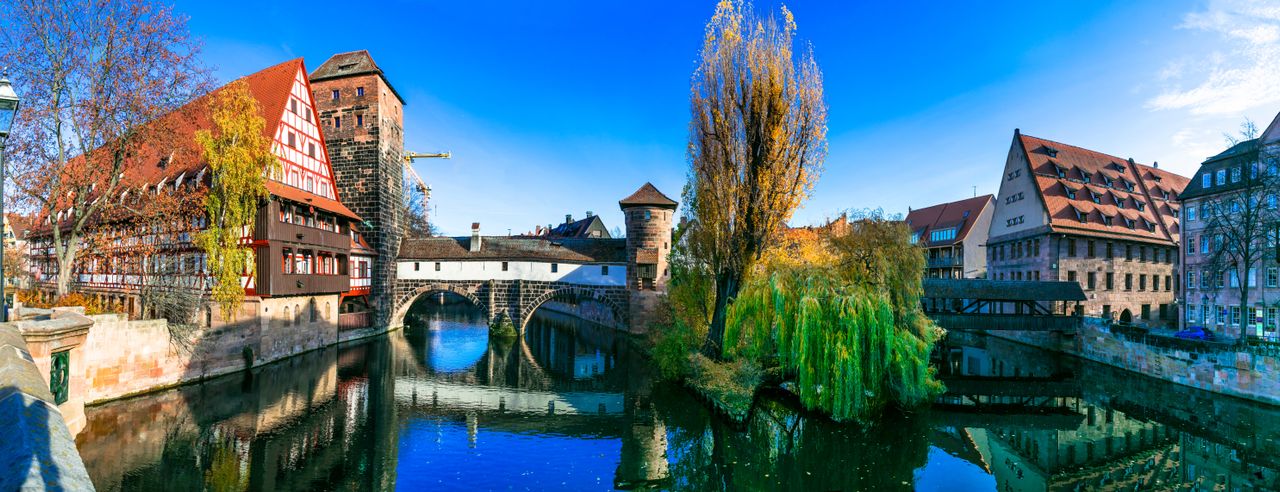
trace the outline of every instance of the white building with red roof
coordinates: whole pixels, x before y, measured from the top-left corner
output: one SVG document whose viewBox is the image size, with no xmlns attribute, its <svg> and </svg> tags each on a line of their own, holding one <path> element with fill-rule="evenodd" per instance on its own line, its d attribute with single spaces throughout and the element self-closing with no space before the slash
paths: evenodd
<svg viewBox="0 0 1280 492">
<path fill-rule="evenodd" d="M 925 249 L 926 259 L 926 278 L 978 278 L 986 276 L 987 263 L 985 249 L 994 206 L 992 194 L 910 210 L 905 220 L 912 233 L 911 242 Z"/>
</svg>

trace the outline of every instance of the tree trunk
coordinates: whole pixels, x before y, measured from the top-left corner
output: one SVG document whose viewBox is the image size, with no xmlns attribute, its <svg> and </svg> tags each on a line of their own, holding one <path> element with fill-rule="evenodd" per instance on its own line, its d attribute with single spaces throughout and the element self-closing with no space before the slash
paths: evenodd
<svg viewBox="0 0 1280 492">
<path fill-rule="evenodd" d="M 58 273 L 56 287 L 57 296 L 60 297 L 70 293 L 70 285 L 73 273 L 73 264 L 76 257 L 77 250 L 75 242 L 79 240 L 75 235 L 71 235 L 65 247 L 57 254 L 58 266 Z M 55 241 L 59 240 L 55 236 Z"/>
<path fill-rule="evenodd" d="M 739 275 L 735 272 L 724 270 L 717 275 L 716 282 L 716 296 L 712 319 L 702 351 L 704 355 L 715 360 L 722 360 L 726 317 L 728 304 L 735 298 L 740 286 Z"/>
</svg>

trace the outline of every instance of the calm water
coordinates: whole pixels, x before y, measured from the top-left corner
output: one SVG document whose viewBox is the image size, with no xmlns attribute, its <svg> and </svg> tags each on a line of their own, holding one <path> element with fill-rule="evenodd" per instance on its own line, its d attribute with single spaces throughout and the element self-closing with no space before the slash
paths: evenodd
<svg viewBox="0 0 1280 492">
<path fill-rule="evenodd" d="M 869 429 L 837 424 L 799 410 L 784 394 L 762 398 L 744 428 L 735 428 L 715 418 L 680 388 L 652 382 L 640 357 L 606 331 L 553 312 L 539 312 L 522 341 L 490 343 L 483 320 L 465 307 L 417 306 L 408 328 L 367 342 L 305 354 L 252 372 L 91 408 L 88 426 L 78 437 L 79 449 L 99 490 L 603 490 L 621 488 L 700 490 L 1267 490 L 1280 488 L 1280 410 L 1156 381 L 991 338 L 954 335 L 938 353 L 938 367 L 950 390 L 931 407 L 906 415 L 895 413 Z"/>
</svg>

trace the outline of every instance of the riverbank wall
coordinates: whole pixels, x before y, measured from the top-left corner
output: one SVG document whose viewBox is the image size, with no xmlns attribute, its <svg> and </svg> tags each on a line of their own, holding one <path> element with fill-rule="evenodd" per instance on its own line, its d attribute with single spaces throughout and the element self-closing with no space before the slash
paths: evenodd
<svg viewBox="0 0 1280 492">
<path fill-rule="evenodd" d="M 1185 340 L 1149 335 L 1143 331 L 1114 326 L 1102 318 L 1084 318 L 1079 334 L 1072 335 L 1044 332 L 992 331 L 990 335 L 1050 350 L 1061 352 L 1151 377 L 1208 391 L 1280 406 L 1280 350 L 1229 344 Z"/>
<path fill-rule="evenodd" d="M 241 316 L 238 321 L 202 326 L 172 325 L 163 319 L 130 320 L 122 314 L 84 315 L 82 308 L 56 308 L 52 310 L 15 309 L 21 321 L 14 322 L 31 348 L 34 363 L 47 382 L 56 379 L 52 361 L 58 357 L 66 367 L 67 397 L 63 412 L 73 435 L 83 427 L 83 410 L 85 406 L 157 391 L 249 369 L 322 348 L 381 334 L 390 330 L 380 327 L 345 329 L 339 327 L 336 314 L 322 313 L 284 317 Z"/>
</svg>

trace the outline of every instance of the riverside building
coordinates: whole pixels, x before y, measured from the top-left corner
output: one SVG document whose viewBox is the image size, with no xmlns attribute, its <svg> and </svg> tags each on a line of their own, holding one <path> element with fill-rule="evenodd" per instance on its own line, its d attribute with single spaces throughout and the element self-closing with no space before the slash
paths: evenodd
<svg viewBox="0 0 1280 492">
<path fill-rule="evenodd" d="M 1088 299 L 1081 304 L 1082 314 L 1150 325 L 1175 324 L 1174 296 L 1178 286 L 1179 203 L 1175 202 L 1189 180 L 1185 177 L 1128 159 L 1023 134 L 1015 130 L 991 221 L 987 246 L 988 278 L 998 280 L 1062 280 L 1079 282 Z"/>
<path fill-rule="evenodd" d="M 910 210 L 905 220 L 912 233 L 911 242 L 924 249 L 926 257 L 926 278 L 981 278 L 986 276 L 987 258 L 983 251 L 986 245 L 993 209 L 993 198 L 990 194 L 977 197 Z"/>
</svg>

